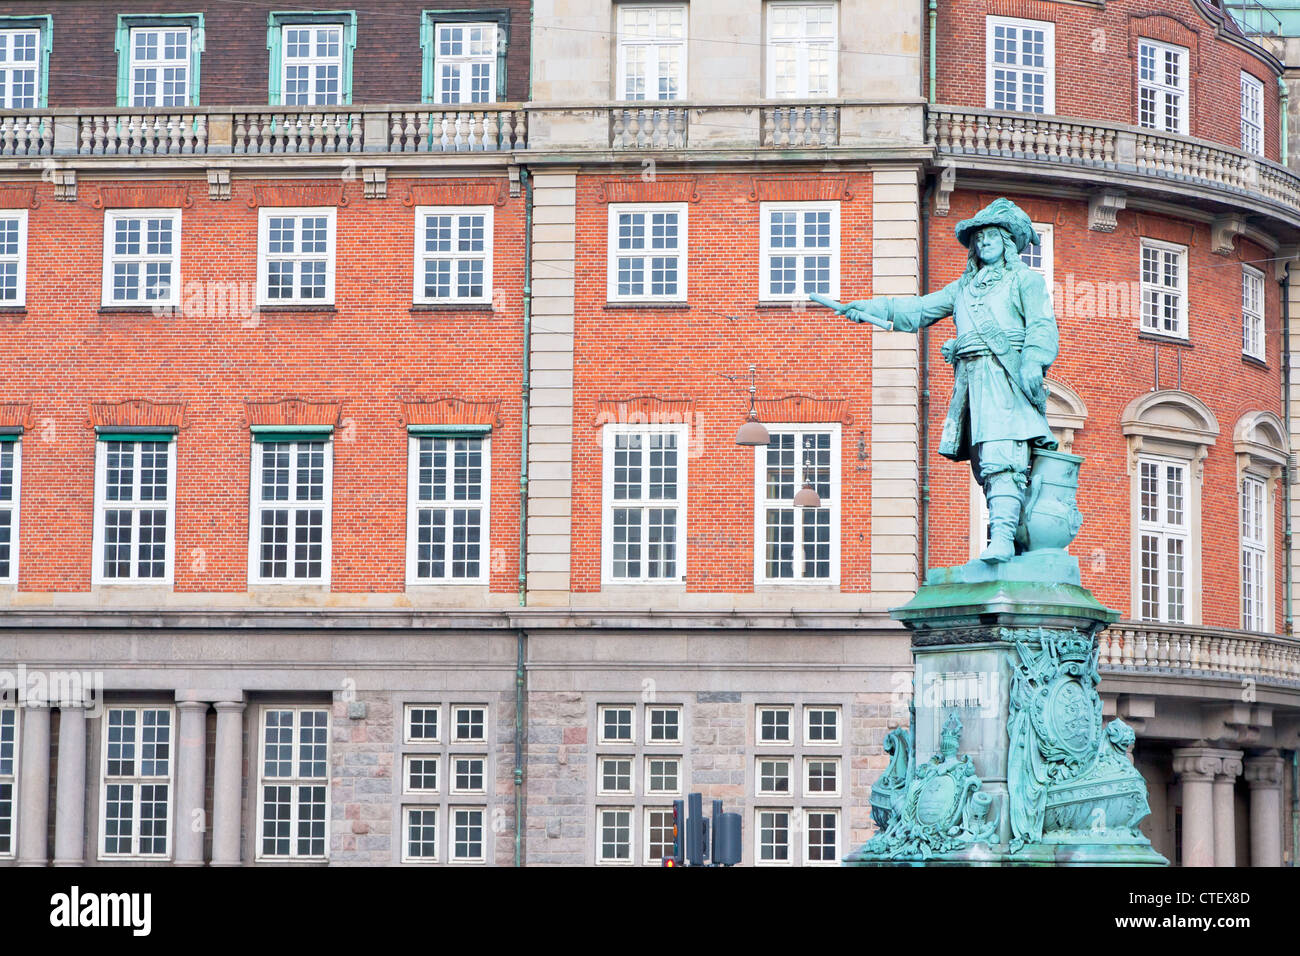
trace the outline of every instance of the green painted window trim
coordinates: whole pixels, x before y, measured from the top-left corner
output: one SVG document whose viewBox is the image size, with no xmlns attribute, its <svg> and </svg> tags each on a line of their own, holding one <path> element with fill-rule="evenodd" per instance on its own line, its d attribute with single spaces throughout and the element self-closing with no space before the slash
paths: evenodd
<svg viewBox="0 0 1300 956">
<path fill-rule="evenodd" d="M 22 437 L 22 430 L 7 432 L 0 432 L 0 443 L 9 443 L 21 441 Z"/>
<path fill-rule="evenodd" d="M 283 29 L 285 25 L 309 23 L 327 24 L 343 22 L 343 73 L 341 85 L 342 105 L 352 105 L 353 54 L 357 35 L 355 10 L 338 10 L 334 11 L 272 11 L 268 13 L 267 46 L 269 54 L 268 103 L 274 106 L 283 105 L 282 74 L 282 47 Z"/>
<path fill-rule="evenodd" d="M 174 432 L 158 432 L 136 431 L 127 429 L 113 430 L 97 431 L 96 438 L 100 441 L 140 442 L 172 442 L 176 437 Z"/>
<path fill-rule="evenodd" d="M 486 424 L 448 424 L 440 425 L 418 424 L 412 424 L 407 426 L 409 434 L 414 437 L 447 437 L 488 436 L 491 431 L 491 426 Z"/>
<path fill-rule="evenodd" d="M 53 35 L 53 27 L 52 14 L 20 16 L 0 16 L 0 29 L 38 29 L 40 33 L 40 42 L 39 87 L 36 107 L 42 109 L 48 108 L 49 67 Z"/>
<path fill-rule="evenodd" d="M 200 105 L 201 56 L 205 43 L 204 13 L 180 14 L 118 14 L 115 47 L 118 57 L 117 96 L 117 107 L 127 108 L 130 100 L 130 33 L 133 28 L 150 27 L 189 26 L 191 30 L 189 77 L 189 106 L 196 107 Z"/>
<path fill-rule="evenodd" d="M 496 83 L 496 102 L 506 102 L 506 54 L 509 46 L 510 32 L 510 11 L 506 9 L 427 9 L 421 12 L 420 41 L 422 53 L 422 82 L 421 103 L 434 103 L 436 99 L 436 25 L 441 23 L 462 22 L 496 22 L 498 31 Z"/>
</svg>

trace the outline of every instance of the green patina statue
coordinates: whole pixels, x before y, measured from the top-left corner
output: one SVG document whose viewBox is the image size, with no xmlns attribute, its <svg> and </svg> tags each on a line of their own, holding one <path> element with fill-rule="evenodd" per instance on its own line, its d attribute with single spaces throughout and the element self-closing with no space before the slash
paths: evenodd
<svg viewBox="0 0 1300 956">
<path fill-rule="evenodd" d="M 1045 416 L 1046 400 L 1043 373 L 1057 358 L 1058 331 L 1044 277 L 1028 268 L 1019 257 L 1026 247 L 1041 242 L 1027 215 L 1011 201 L 1001 197 L 956 227 L 956 237 L 970 251 L 963 275 L 940 291 L 919 297 L 867 299 L 841 304 L 817 295 L 812 298 L 857 322 L 867 322 L 885 329 L 914 332 L 952 315 L 958 337 L 943 344 L 942 355 L 955 369 L 955 386 L 939 445 L 939 453 L 955 461 L 969 461 L 988 503 L 991 541 L 979 557 L 989 563 L 1005 562 L 1015 554 L 1033 452 L 1058 448 Z"/>
</svg>

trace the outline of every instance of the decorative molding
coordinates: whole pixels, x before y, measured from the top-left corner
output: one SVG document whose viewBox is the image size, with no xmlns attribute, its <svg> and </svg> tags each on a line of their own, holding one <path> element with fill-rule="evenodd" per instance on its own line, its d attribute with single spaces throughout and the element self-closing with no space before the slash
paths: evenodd
<svg viewBox="0 0 1300 956">
<path fill-rule="evenodd" d="M 1247 757 L 1244 762 L 1244 777 L 1252 790 L 1263 789 L 1280 789 L 1282 783 L 1284 770 L 1284 760 L 1274 753 Z"/>
<path fill-rule="evenodd" d="M 599 203 L 680 202 L 700 202 L 700 197 L 696 189 L 695 177 L 658 178 L 654 181 L 626 180 L 607 180 L 597 184 L 595 201 Z"/>
<path fill-rule="evenodd" d="M 368 167 L 362 169 L 362 173 L 364 192 L 364 198 L 371 199 L 387 199 L 387 191 L 386 168 L 382 167 Z"/>
<path fill-rule="evenodd" d="M 1244 413 L 1234 426 L 1233 441 L 1239 476 L 1252 467 L 1264 471 L 1271 477 L 1279 477 L 1287 464 L 1287 430 L 1280 416 L 1270 411 L 1258 410 Z"/>
<path fill-rule="evenodd" d="M 501 400 L 472 401 L 448 396 L 431 399 L 415 399 L 401 401 L 402 412 L 399 421 L 403 426 L 416 425 L 488 425 L 498 430 L 502 425 L 500 414 Z"/>
<path fill-rule="evenodd" d="M 846 426 L 854 423 L 846 399 L 819 399 L 796 394 L 774 399 L 755 400 L 755 408 L 760 421 L 780 423 L 827 423 L 838 422 Z"/>
<path fill-rule="evenodd" d="M 827 178 L 773 178 L 753 177 L 751 190 L 747 198 L 750 202 L 797 201 L 848 201 L 854 197 L 849 190 L 847 177 Z"/>
<path fill-rule="evenodd" d="M 420 205 L 445 206 L 461 206 L 486 205 L 505 206 L 508 194 L 508 185 L 505 179 L 494 178 L 471 181 L 454 181 L 442 183 L 409 184 L 402 200 L 403 205 L 410 207 Z"/>
<path fill-rule="evenodd" d="M 626 399 L 598 399 L 595 403 L 593 426 L 598 428 L 607 424 L 678 424 L 688 422 L 693 414 L 694 401 L 690 399 L 666 399 L 654 396 L 638 396 Z"/>
<path fill-rule="evenodd" d="M 231 195 L 230 168 L 210 168 L 207 170 L 208 196 L 209 201 L 230 201 Z"/>
<path fill-rule="evenodd" d="M 54 199 L 58 201 L 73 202 L 77 201 L 77 184 L 76 171 L 71 169 L 56 169 L 51 170 L 54 184 Z"/>
<path fill-rule="evenodd" d="M 323 425 L 338 426 L 340 419 L 341 403 L 335 401 L 315 402 L 294 398 L 288 398 L 278 401 L 258 402 L 246 401 L 246 423 L 249 427 L 260 425 Z"/>
<path fill-rule="evenodd" d="M 1178 223 L 1137 212 L 1134 217 L 1133 233 L 1136 237 L 1157 240 L 1186 245 L 1190 247 L 1195 245 L 1196 224 L 1186 222 Z"/>
<path fill-rule="evenodd" d="M 38 208 L 40 201 L 35 186 L 17 186 L 7 185 L 0 187 L 0 209 L 7 209 Z"/>
<path fill-rule="evenodd" d="M 521 194 L 521 185 L 520 166 L 516 164 L 512 164 L 507 167 L 507 171 L 509 183 L 509 194 L 511 198 L 518 198 Z"/>
<path fill-rule="evenodd" d="M 948 160 L 943 166 L 938 181 L 934 204 L 934 214 L 938 217 L 947 217 L 950 212 L 951 198 L 956 188 L 956 165 Z"/>
<path fill-rule="evenodd" d="M 1113 233 L 1116 229 L 1118 212 L 1126 207 L 1127 196 L 1122 190 L 1102 189 L 1089 194 L 1088 227 L 1092 232 Z"/>
<path fill-rule="evenodd" d="M 1221 256 L 1231 256 L 1235 251 L 1235 238 L 1246 231 L 1245 217 L 1239 213 L 1234 213 L 1216 217 L 1211 224 L 1211 251 Z"/>
<path fill-rule="evenodd" d="M 31 414 L 31 406 L 27 403 L 0 403 L 0 427 L 9 428 L 20 427 L 26 429 L 32 428 L 34 424 Z"/>
<path fill-rule="evenodd" d="M 320 185 L 281 184 L 253 186 L 247 206 L 254 208 L 265 206 L 300 207 L 345 206 L 349 203 L 342 183 L 335 185 Z"/>
<path fill-rule="evenodd" d="M 1044 385 L 1047 391 L 1047 407 L 1046 416 L 1051 427 L 1060 431 L 1061 452 L 1072 453 L 1073 443 L 1076 433 L 1085 425 L 1088 415 L 1087 408 L 1081 397 L 1069 386 L 1058 380 L 1044 379 Z"/>
<path fill-rule="evenodd" d="M 1136 471 L 1139 456 L 1152 442 L 1179 445 L 1189 450 L 1196 479 L 1201 477 L 1204 460 L 1220 431 L 1217 420 L 1208 406 L 1191 394 L 1176 390 L 1165 389 L 1143 393 L 1127 405 L 1120 418 L 1121 429 L 1129 444 L 1129 472 Z"/>
<path fill-rule="evenodd" d="M 157 184 L 153 185 L 100 186 L 91 206 L 97 209 L 120 208 L 189 208 L 193 206 L 193 200 L 189 193 L 189 184 Z"/>
<path fill-rule="evenodd" d="M 164 427 L 180 429 L 184 424 L 186 404 L 182 402 L 168 402 L 158 403 L 142 399 L 131 399 L 118 402 L 96 402 L 91 404 L 89 423 L 94 428 Z"/>
</svg>

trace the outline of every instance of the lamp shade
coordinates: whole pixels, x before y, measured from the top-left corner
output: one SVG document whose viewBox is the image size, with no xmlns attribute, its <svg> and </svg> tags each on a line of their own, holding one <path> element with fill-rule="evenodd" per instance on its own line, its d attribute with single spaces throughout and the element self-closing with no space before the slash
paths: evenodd
<svg viewBox="0 0 1300 956">
<path fill-rule="evenodd" d="M 736 444 L 743 446 L 755 446 L 768 445 L 770 438 L 768 431 L 764 425 L 755 418 L 750 417 L 739 429 L 736 438 Z"/>
<path fill-rule="evenodd" d="M 805 483 L 801 489 L 795 495 L 793 501 L 794 506 L 800 508 L 816 508 L 821 506 L 821 500 L 815 489 L 811 483 Z"/>
</svg>

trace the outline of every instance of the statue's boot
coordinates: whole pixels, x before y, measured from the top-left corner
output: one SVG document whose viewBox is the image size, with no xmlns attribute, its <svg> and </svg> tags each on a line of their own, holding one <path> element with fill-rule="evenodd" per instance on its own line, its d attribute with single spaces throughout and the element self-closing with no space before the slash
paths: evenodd
<svg viewBox="0 0 1300 956">
<path fill-rule="evenodd" d="M 1019 523 L 1023 494 L 1016 485 L 1013 477 L 1007 474 L 999 474 L 989 479 L 988 504 L 990 519 L 990 542 L 980 555 L 980 560 L 989 563 L 1003 563 L 1015 555 L 1014 537 Z"/>
</svg>

